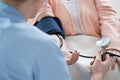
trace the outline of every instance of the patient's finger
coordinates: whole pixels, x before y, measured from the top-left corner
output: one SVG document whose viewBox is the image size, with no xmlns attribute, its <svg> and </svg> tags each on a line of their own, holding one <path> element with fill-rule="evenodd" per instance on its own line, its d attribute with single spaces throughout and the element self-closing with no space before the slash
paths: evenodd
<svg viewBox="0 0 120 80">
<path fill-rule="evenodd" d="M 117 63 L 120 69 L 120 58 L 116 58 Z"/>
<path fill-rule="evenodd" d="M 111 69 L 114 70 L 115 69 L 116 57 L 111 56 L 110 59 Z"/>
</svg>

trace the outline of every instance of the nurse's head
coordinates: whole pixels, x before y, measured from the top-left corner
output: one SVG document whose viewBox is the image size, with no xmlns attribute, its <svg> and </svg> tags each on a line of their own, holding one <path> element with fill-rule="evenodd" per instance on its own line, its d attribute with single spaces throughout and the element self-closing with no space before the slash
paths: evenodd
<svg viewBox="0 0 120 80">
<path fill-rule="evenodd" d="M 22 13 L 20 14 L 24 14 L 23 15 L 26 19 L 34 17 L 38 11 L 40 7 L 40 5 L 45 1 L 43 0 L 0 0 L 2 2 L 4 2 L 14 7 L 20 11 Z"/>
</svg>

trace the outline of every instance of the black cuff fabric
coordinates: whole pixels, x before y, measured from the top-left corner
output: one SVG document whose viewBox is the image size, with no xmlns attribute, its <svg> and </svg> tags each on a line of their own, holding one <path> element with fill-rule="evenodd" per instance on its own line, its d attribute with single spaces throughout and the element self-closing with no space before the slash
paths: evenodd
<svg viewBox="0 0 120 80">
<path fill-rule="evenodd" d="M 58 34 L 61 35 L 65 40 L 65 35 L 64 31 L 62 27 L 61 21 L 56 17 L 48 16 L 47 16 L 43 18 L 39 21 L 34 24 L 34 25 L 44 32 L 51 35 L 52 34 Z"/>
</svg>

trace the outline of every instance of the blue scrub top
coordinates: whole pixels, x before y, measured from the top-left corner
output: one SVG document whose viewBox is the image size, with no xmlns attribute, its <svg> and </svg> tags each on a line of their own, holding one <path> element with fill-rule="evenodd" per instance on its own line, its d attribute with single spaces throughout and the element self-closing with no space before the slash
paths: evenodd
<svg viewBox="0 0 120 80">
<path fill-rule="evenodd" d="M 56 44 L 54 40 L 46 34 L 31 25 L 26 23 L 25 18 L 21 15 L 19 11 L 13 7 L 7 4 L 0 2 L 0 80 L 71 80 L 70 75 L 68 70 L 67 65 L 64 59 L 64 57 L 60 49 Z"/>
</svg>

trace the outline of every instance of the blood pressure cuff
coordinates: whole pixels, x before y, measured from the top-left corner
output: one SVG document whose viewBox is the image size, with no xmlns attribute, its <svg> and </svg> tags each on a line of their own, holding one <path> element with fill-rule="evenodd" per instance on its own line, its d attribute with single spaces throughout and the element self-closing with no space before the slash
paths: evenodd
<svg viewBox="0 0 120 80">
<path fill-rule="evenodd" d="M 41 20 L 36 22 L 34 25 L 41 30 L 46 33 L 51 35 L 52 34 L 58 34 L 62 36 L 64 38 L 65 38 L 65 34 L 63 29 L 62 26 L 61 21 L 56 17 L 48 16 L 41 19 Z"/>
</svg>

